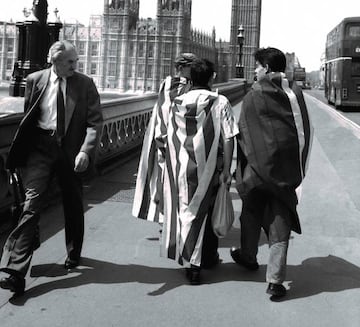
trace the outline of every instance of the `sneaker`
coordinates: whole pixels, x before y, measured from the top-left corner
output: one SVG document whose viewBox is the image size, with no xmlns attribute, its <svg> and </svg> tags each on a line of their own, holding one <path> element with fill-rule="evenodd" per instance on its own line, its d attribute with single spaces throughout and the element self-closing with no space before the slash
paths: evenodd
<svg viewBox="0 0 360 327">
<path fill-rule="evenodd" d="M 269 283 L 268 288 L 267 287 L 266 293 L 267 293 L 275 297 L 281 297 L 285 296 L 287 291 L 285 287 L 281 284 L 279 284 Z"/>
</svg>

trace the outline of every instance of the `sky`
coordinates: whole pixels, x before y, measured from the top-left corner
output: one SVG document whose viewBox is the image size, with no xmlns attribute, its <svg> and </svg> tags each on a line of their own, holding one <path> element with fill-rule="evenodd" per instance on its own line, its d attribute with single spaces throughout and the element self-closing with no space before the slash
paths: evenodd
<svg viewBox="0 0 360 327">
<path fill-rule="evenodd" d="M 327 33 L 345 17 L 360 16 L 360 0 L 262 0 L 262 7 L 260 37 L 260 47 L 274 46 L 285 52 L 295 52 L 301 64 L 308 72 L 320 69 L 320 59 L 324 51 Z M 230 37 L 231 9 L 231 0 L 192 0 L 192 27 L 210 34 L 215 25 L 217 38 L 228 41 Z M 77 20 L 87 25 L 90 14 L 101 14 L 103 10 L 103 0 L 48 0 L 48 13 L 52 12 L 56 6 L 62 20 Z M 0 20 L 23 20 L 22 11 L 24 7 L 31 8 L 33 0 L 0 0 Z M 140 0 L 140 17 L 156 17 L 156 0 Z"/>
</svg>

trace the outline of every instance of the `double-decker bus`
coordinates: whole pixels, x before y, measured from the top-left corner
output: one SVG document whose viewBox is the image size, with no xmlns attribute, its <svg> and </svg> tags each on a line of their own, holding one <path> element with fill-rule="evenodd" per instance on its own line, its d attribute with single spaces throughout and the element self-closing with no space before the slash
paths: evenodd
<svg viewBox="0 0 360 327">
<path fill-rule="evenodd" d="M 294 68 L 293 79 L 297 85 L 298 84 L 301 88 L 305 88 L 306 84 L 306 73 L 305 68 L 301 67 L 296 67 L 298 68 Z"/>
<path fill-rule="evenodd" d="M 356 107 L 360 106 L 360 17 L 350 17 L 344 19 L 332 30 L 327 34 L 325 57 L 325 96 L 330 104 L 334 104 L 336 108 L 344 106 L 349 107 Z"/>
</svg>

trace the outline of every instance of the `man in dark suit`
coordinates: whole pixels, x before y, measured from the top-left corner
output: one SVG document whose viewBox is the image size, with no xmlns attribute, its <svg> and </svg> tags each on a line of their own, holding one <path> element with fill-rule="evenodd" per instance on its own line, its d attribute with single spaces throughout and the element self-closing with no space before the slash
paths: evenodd
<svg viewBox="0 0 360 327">
<path fill-rule="evenodd" d="M 19 126 L 10 149 L 7 164 L 8 169 L 20 168 L 23 178 L 26 195 L 24 207 L 17 226 L 9 236 L 5 244 L 0 265 L 0 270 L 10 275 L 0 280 L 0 287 L 18 294 L 23 293 L 25 288 L 25 277 L 29 267 L 33 252 L 39 244 L 37 233 L 39 215 L 48 185 L 54 174 L 57 175 L 62 195 L 65 219 L 65 229 L 67 256 L 65 263 L 65 269 L 75 268 L 80 261 L 84 230 L 84 215 L 82 197 L 82 184 L 79 173 L 86 171 L 93 162 L 102 123 L 102 118 L 99 95 L 92 79 L 75 71 L 78 56 L 74 46 L 69 41 L 58 41 L 52 45 L 48 53 L 53 67 L 28 75 L 27 80 L 24 103 L 25 115 Z"/>
</svg>

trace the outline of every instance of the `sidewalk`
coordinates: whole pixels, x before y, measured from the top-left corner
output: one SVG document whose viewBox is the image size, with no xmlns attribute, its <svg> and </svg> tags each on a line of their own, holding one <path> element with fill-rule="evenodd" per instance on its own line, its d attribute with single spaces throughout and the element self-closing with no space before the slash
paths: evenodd
<svg viewBox="0 0 360 327">
<path fill-rule="evenodd" d="M 65 259 L 65 248 L 62 207 L 58 205 L 51 207 L 41 216 L 42 246 L 35 253 L 25 295 L 9 301 L 10 293 L 0 290 L 0 321 L 2 327 L 17 327 L 68 326 L 79 327 L 116 326 L 133 327 L 220 326 L 248 326 L 334 327 L 356 327 L 360 325 L 360 141 L 360 128 L 340 117 L 337 112 L 308 95 L 306 99 L 315 129 L 315 134 L 308 174 L 303 186 L 303 195 L 299 208 L 303 234 L 292 234 L 289 250 L 287 282 L 288 294 L 281 302 L 271 302 L 266 293 L 265 273 L 268 251 L 265 236 L 261 238 L 258 259 L 261 268 L 256 272 L 249 272 L 233 263 L 229 254 L 229 247 L 239 244 L 238 220 L 227 237 L 221 241 L 219 251 L 223 263 L 212 271 L 204 271 L 202 286 L 188 286 L 183 269 L 173 261 L 159 257 L 159 228 L 156 224 L 133 218 L 131 212 L 137 163 L 132 160 L 120 168 L 96 179 L 85 191 L 86 215 L 86 232 L 84 244 L 82 266 L 68 273 L 62 266 Z M 232 187 L 233 204 L 238 217 L 241 210 L 241 201 Z M 234 110 L 240 111 L 240 104 Z"/>
</svg>

